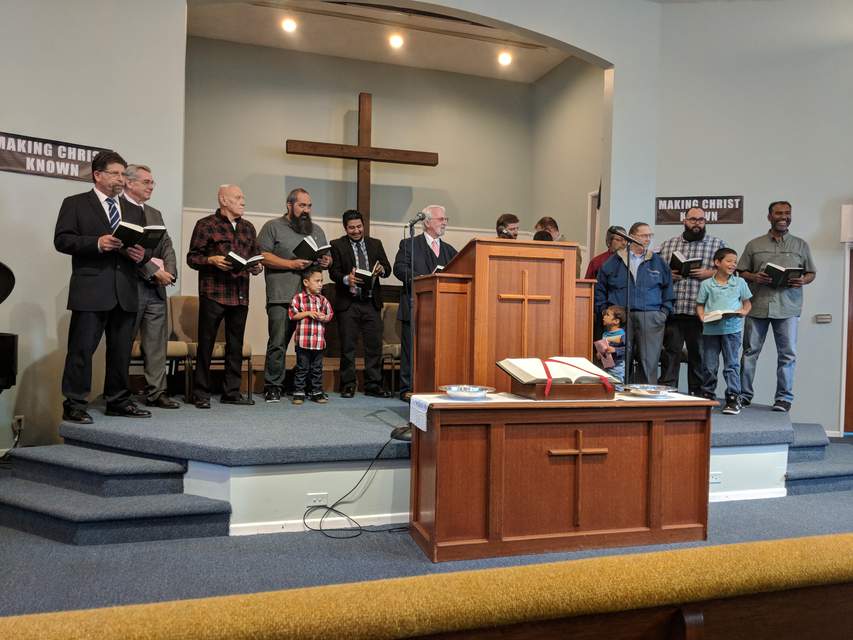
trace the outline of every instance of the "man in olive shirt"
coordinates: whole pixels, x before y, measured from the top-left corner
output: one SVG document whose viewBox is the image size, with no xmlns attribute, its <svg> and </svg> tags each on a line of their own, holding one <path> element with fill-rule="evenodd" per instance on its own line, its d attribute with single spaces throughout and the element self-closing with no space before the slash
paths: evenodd
<svg viewBox="0 0 853 640">
<path fill-rule="evenodd" d="M 312 201 L 309 193 L 301 188 L 295 188 L 288 194 L 285 214 L 264 224 L 258 236 L 258 244 L 264 257 L 269 337 L 265 365 L 265 402 L 279 402 L 286 373 L 285 359 L 288 346 L 296 325 L 288 316 L 289 306 L 293 297 L 301 288 L 303 270 L 310 266 L 311 262 L 296 257 L 293 252 L 306 236 L 311 236 L 319 247 L 328 244 L 323 230 L 311 220 Z M 325 253 L 317 262 L 324 269 L 331 265 L 331 256 Z"/>
<path fill-rule="evenodd" d="M 771 225 L 768 233 L 751 240 L 743 251 L 737 266 L 741 276 L 748 281 L 753 294 L 751 311 L 746 319 L 744 333 L 744 348 L 741 367 L 742 405 L 750 405 L 753 395 L 753 383 L 756 365 L 769 328 L 772 326 L 777 352 L 777 380 L 773 411 L 789 412 L 793 398 L 793 382 L 796 359 L 797 328 L 803 300 L 802 287 L 814 281 L 816 270 L 807 241 L 789 234 L 792 208 L 788 201 L 776 201 L 769 205 L 768 219 Z M 771 287 L 771 277 L 763 271 L 768 262 L 786 268 L 802 268 L 802 277 L 790 278 L 780 287 Z"/>
</svg>

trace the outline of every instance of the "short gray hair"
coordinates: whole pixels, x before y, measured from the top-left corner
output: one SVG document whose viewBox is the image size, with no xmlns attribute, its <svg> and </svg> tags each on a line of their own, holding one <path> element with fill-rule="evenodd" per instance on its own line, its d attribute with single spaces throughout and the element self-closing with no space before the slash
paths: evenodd
<svg viewBox="0 0 853 640">
<path fill-rule="evenodd" d="M 138 171 L 142 170 L 147 172 L 150 174 L 154 174 L 149 166 L 142 164 L 129 164 L 126 169 L 126 179 L 131 180 L 138 180 Z"/>
</svg>

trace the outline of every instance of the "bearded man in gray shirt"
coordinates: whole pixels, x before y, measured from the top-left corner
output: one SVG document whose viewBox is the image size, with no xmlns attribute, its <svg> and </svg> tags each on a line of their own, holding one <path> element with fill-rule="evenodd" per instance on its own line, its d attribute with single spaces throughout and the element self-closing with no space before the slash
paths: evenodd
<svg viewBox="0 0 853 640">
<path fill-rule="evenodd" d="M 311 236 L 319 247 L 328 244 L 323 230 L 311 220 L 312 203 L 310 195 L 305 189 L 295 188 L 288 194 L 285 214 L 264 224 L 258 236 L 258 243 L 264 258 L 268 323 L 268 341 L 265 364 L 265 402 L 280 402 L 286 371 L 286 352 L 297 324 L 289 320 L 288 313 L 291 300 L 301 287 L 301 274 L 312 262 L 295 257 L 294 250 L 306 236 Z M 322 268 L 327 269 L 332 261 L 330 254 L 324 254 L 317 261 Z"/>
</svg>

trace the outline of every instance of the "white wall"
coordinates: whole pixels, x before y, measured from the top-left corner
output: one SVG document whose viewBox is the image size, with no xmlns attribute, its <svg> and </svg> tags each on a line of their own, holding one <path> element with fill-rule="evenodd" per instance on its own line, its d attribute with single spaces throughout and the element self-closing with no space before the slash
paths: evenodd
<svg viewBox="0 0 853 640">
<path fill-rule="evenodd" d="M 0 6 L 0 71 L 3 98 L 0 102 L 0 129 L 9 132 L 116 149 L 128 160 L 152 165 L 158 182 L 152 203 L 161 208 L 171 229 L 179 226 L 182 186 L 185 2 L 178 0 L 152 0 L 143 4 L 105 0 L 72 0 L 59 4 L 42 0 L 5 0 Z M 0 394 L 0 449 L 12 443 L 8 426 L 14 414 L 26 414 L 25 443 L 42 442 L 55 438 L 61 411 L 60 381 L 70 314 L 65 310 L 71 259 L 53 249 L 53 230 L 62 198 L 91 188 L 86 183 L 0 172 L 0 214 L 6 230 L 0 238 L 0 259 L 14 270 L 18 284 L 9 299 L 0 306 L 0 331 L 19 333 L 19 371 L 17 387 Z M 96 368 L 93 392 L 98 393 L 102 386 L 102 368 Z"/>
<path fill-rule="evenodd" d="M 820 421 L 827 429 L 836 429 L 843 395 L 840 380 L 843 364 L 844 251 L 839 239 L 841 202 L 853 202 L 853 174 L 849 157 L 853 142 L 853 118 L 849 117 L 853 98 L 853 4 L 846 0 L 781 0 L 774 2 L 736 2 L 669 5 L 663 10 L 657 184 L 659 195 L 744 194 L 744 224 L 709 226 L 709 232 L 723 238 L 740 252 L 748 239 L 767 232 L 767 204 L 783 198 L 793 203 L 792 233 L 808 240 L 818 267 L 817 280 L 806 288 L 800 331 L 793 420 Z M 768 338 L 756 375 L 756 402 L 772 403 L 775 384 L 775 351 L 772 338 Z M 816 326 L 812 317 L 817 313 L 832 313 L 833 324 Z M 676 227 L 660 227 L 658 240 L 674 234 Z"/>
</svg>

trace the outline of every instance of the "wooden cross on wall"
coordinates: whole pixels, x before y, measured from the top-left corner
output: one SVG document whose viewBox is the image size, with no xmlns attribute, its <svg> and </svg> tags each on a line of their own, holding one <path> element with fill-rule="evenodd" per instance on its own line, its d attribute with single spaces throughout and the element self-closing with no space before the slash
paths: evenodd
<svg viewBox="0 0 853 640">
<path fill-rule="evenodd" d="M 358 127 L 358 145 L 347 145 L 286 139 L 286 152 L 293 154 L 357 160 L 357 209 L 363 214 L 365 225 L 365 233 L 369 232 L 370 208 L 371 161 L 427 166 L 438 166 L 438 153 L 373 147 L 371 142 L 372 134 L 372 95 L 368 93 L 359 93 Z"/>
</svg>

